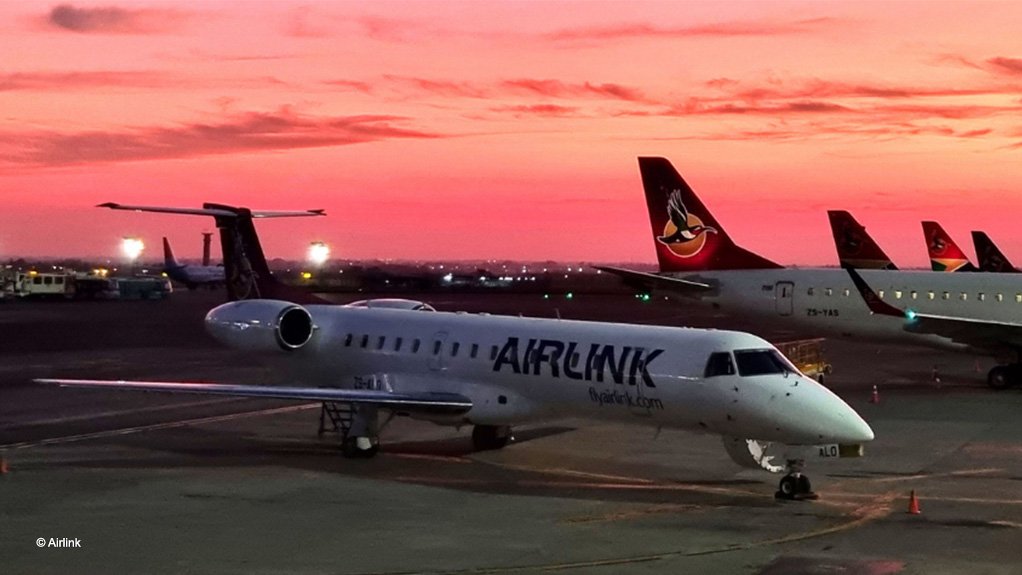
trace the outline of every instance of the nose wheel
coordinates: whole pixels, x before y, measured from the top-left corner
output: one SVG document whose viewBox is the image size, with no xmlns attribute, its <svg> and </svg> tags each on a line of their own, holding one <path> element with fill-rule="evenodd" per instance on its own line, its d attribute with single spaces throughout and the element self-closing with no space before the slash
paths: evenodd
<svg viewBox="0 0 1022 575">
<path fill-rule="evenodd" d="M 794 500 L 813 500 L 818 499 L 818 495 L 812 491 L 811 483 L 808 477 L 801 472 L 804 465 L 804 460 L 789 460 L 787 466 L 788 472 L 780 479 L 778 490 L 775 494 L 775 499 Z"/>
</svg>

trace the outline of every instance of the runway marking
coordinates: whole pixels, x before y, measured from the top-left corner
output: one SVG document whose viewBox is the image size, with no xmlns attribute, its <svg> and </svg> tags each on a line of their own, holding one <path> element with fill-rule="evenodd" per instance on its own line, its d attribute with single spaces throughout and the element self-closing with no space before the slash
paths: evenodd
<svg viewBox="0 0 1022 575">
<path fill-rule="evenodd" d="M 219 398 L 217 399 L 187 402 L 183 403 L 152 406 L 144 408 L 117 410 L 55 418 L 12 423 L 0 426 L 0 430 L 4 430 L 21 427 L 38 426 L 109 417 L 139 413 L 145 413 L 166 410 L 189 408 L 233 402 L 245 401 L 246 398 Z"/>
<path fill-rule="evenodd" d="M 463 464 L 472 463 L 473 461 L 467 458 L 455 456 L 446 456 L 396 452 L 383 451 L 383 455 L 392 456 L 405 459 L 425 460 L 432 461 L 438 461 Z"/>
<path fill-rule="evenodd" d="M 23 449 L 48 445 L 64 444 L 93 439 L 126 435 L 142 432 L 182 427 L 190 425 L 199 425 L 257 416 L 300 411 L 320 407 L 321 403 L 315 403 L 243 412 L 218 416 L 213 416 L 116 429 L 44 439 L 40 440 L 0 445 L 0 449 Z"/>
</svg>

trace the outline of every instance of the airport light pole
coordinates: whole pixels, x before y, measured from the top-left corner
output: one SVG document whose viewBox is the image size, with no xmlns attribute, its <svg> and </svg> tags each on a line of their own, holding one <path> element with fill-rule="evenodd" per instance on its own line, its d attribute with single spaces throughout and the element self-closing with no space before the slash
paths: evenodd
<svg viewBox="0 0 1022 575">
<path fill-rule="evenodd" d="M 136 266 L 137 262 L 144 250 L 144 244 L 141 239 L 133 237 L 123 237 L 122 242 L 121 249 L 128 262 L 132 277 L 136 272 Z"/>
</svg>

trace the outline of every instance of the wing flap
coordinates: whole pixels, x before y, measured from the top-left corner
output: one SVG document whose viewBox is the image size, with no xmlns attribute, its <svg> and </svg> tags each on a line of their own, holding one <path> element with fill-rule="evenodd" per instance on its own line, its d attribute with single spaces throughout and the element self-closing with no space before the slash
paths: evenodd
<svg viewBox="0 0 1022 575">
<path fill-rule="evenodd" d="M 181 382 L 160 382 L 113 380 L 47 379 L 34 379 L 36 383 L 82 388 L 218 395 L 259 398 L 360 403 L 391 409 L 433 414 L 457 415 L 465 413 L 472 408 L 471 399 L 458 394 L 429 392 L 411 393 L 400 393 L 372 390 L 360 390 L 312 387 L 289 387 Z"/>
</svg>

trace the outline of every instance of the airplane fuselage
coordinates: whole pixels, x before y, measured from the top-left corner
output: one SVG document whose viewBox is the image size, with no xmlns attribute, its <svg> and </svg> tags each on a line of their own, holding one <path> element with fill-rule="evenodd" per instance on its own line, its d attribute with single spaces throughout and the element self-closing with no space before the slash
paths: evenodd
<svg viewBox="0 0 1022 575">
<path fill-rule="evenodd" d="M 458 394 L 471 399 L 472 410 L 456 419 L 442 419 L 440 423 L 506 425 L 542 418 L 570 416 L 686 429 L 793 444 L 850 443 L 865 441 L 861 419 L 836 396 L 789 365 L 772 373 L 742 373 L 742 354 L 776 354 L 776 350 L 762 338 L 739 332 L 441 312 L 428 312 L 312 305 L 306 307 L 316 327 L 307 344 L 288 352 L 285 363 L 293 380 L 312 385 L 411 393 L 436 392 Z M 217 338 L 239 349 L 250 348 L 251 322 L 240 321 L 246 301 L 217 307 L 207 317 L 207 326 Z M 738 368 L 731 373 L 708 373 L 708 363 L 712 354 L 734 354 Z"/>
<path fill-rule="evenodd" d="M 930 345 L 960 349 L 965 347 L 947 338 L 932 334 L 916 334 L 906 329 L 907 319 L 873 314 L 866 305 L 847 272 L 840 269 L 814 269 L 780 268 L 761 270 L 727 270 L 669 274 L 673 277 L 710 284 L 714 289 L 700 296 L 703 301 L 717 305 L 726 312 L 760 318 L 840 336 L 898 340 L 912 340 Z M 879 270 L 858 270 L 861 275 L 883 301 L 899 309 L 931 314 L 974 318 L 995 321 L 1022 321 L 1022 281 L 1015 274 L 944 274 L 925 271 Z M 996 347 L 982 351 L 996 353 L 1003 350 Z"/>
</svg>

